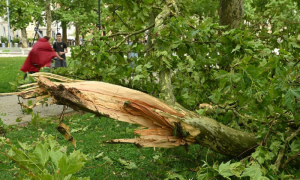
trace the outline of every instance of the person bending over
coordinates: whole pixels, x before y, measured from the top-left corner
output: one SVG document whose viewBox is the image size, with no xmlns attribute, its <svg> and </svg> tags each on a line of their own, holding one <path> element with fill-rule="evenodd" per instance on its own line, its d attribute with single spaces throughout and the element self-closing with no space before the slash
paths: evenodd
<svg viewBox="0 0 300 180">
<path fill-rule="evenodd" d="M 43 36 L 45 37 L 39 39 L 34 45 L 29 53 L 29 54 L 24 63 L 20 69 L 22 71 L 25 73 L 24 80 L 27 76 L 27 73 L 33 74 L 31 73 L 39 72 L 40 68 L 45 67 L 50 67 L 51 62 L 54 57 L 58 57 L 58 59 L 62 60 L 58 53 L 55 52 L 52 48 L 50 42 L 50 37 L 46 36 Z"/>
</svg>

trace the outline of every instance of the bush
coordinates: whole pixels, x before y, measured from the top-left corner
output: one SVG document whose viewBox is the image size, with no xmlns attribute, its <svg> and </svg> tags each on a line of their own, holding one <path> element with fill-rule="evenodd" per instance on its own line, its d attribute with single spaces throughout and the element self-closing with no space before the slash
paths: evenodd
<svg viewBox="0 0 300 180">
<path fill-rule="evenodd" d="M 76 172 L 83 168 L 87 160 L 87 156 L 78 150 L 74 150 L 72 153 L 67 153 L 67 146 L 62 146 L 57 142 L 53 136 L 42 133 L 38 141 L 31 143 L 18 141 L 18 144 L 11 143 L 8 139 L 4 137 L 0 137 L 0 147 L 9 148 L 4 151 L 0 151 L 0 156 L 1 162 L 8 163 L 14 162 L 16 166 L 20 168 L 18 172 L 15 176 L 20 179 L 74 179 L 89 180 L 89 177 L 84 178 L 80 178 L 72 177 Z"/>
<path fill-rule="evenodd" d="M 1 43 L 8 43 L 8 38 L 7 38 L 3 36 L 1 36 Z"/>
<path fill-rule="evenodd" d="M 33 38 L 27 38 L 27 42 L 33 42 Z"/>
<path fill-rule="evenodd" d="M 12 43 L 19 43 L 20 42 L 20 38 L 14 38 L 12 41 Z"/>
</svg>

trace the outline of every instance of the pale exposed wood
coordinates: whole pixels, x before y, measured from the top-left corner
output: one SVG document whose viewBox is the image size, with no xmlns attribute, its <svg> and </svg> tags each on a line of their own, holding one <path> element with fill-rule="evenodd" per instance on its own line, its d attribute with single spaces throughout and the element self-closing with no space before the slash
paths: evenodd
<svg viewBox="0 0 300 180">
<path fill-rule="evenodd" d="M 88 81 L 78 81 L 65 78 L 47 73 L 35 73 L 34 77 L 38 80 L 38 84 L 34 84 L 17 95 L 27 98 L 50 95 L 55 104 L 66 105 L 76 110 L 84 110 L 95 114 L 104 116 L 121 121 L 140 125 L 145 128 L 134 131 L 137 136 L 135 139 L 124 139 L 112 140 L 107 143 L 132 143 L 140 147 L 163 147 L 168 148 L 197 143 L 207 147 L 219 153 L 230 156 L 237 156 L 251 148 L 257 144 L 257 140 L 253 134 L 239 131 L 226 126 L 210 118 L 198 115 L 185 109 L 179 105 L 172 106 L 156 98 L 142 92 L 124 87 L 102 82 Z M 45 77 L 59 80 L 64 82 L 52 82 Z"/>
</svg>

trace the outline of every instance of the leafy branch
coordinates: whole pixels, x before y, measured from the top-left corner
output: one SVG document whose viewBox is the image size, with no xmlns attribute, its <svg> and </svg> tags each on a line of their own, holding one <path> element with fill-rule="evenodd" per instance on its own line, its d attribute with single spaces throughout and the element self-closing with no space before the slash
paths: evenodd
<svg viewBox="0 0 300 180">
<path fill-rule="evenodd" d="M 115 46 L 111 47 L 108 51 L 110 51 L 114 49 L 116 49 L 122 45 L 128 38 L 134 35 L 139 34 L 146 31 L 146 30 L 150 29 L 155 26 L 155 23 L 152 24 L 148 27 L 144 29 L 139 30 L 134 32 L 128 33 L 129 32 L 125 33 L 117 33 L 113 35 L 107 36 L 105 37 L 112 37 L 118 35 L 126 35 L 126 37 L 120 42 Z"/>
<path fill-rule="evenodd" d="M 5 153 L 4 152 L 0 152 L 2 154 L 14 162 L 19 166 L 29 172 L 29 174 L 31 174 L 35 177 L 40 178 L 36 175 L 30 170 L 26 167 L 21 164 L 11 157 Z"/>
<path fill-rule="evenodd" d="M 113 37 L 120 35 L 125 35 L 130 36 L 144 32 L 147 30 L 152 28 L 152 26 L 153 28 L 155 24 L 154 23 L 152 24 L 146 28 L 144 29 L 139 30 L 134 32 L 119 32 L 111 35 L 105 36 L 101 36 L 100 39 L 103 39 Z M 126 41 L 126 38 L 125 39 Z"/>
<path fill-rule="evenodd" d="M 300 156 L 300 150 L 299 150 L 296 155 L 285 162 L 285 163 L 282 167 L 284 170 L 288 164 L 292 161 L 296 159 Z"/>
<path fill-rule="evenodd" d="M 290 140 L 291 140 L 297 136 L 299 133 L 300 135 L 300 127 L 299 129 L 290 135 L 286 140 L 283 148 L 281 148 L 278 154 L 275 164 L 274 164 L 278 170 L 281 166 L 281 163 L 285 153 L 286 148 Z"/>
</svg>

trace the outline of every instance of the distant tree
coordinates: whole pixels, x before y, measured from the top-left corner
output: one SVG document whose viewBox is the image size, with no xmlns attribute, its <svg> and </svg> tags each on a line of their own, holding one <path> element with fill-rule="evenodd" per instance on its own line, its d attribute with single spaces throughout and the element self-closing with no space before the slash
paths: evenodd
<svg viewBox="0 0 300 180">
<path fill-rule="evenodd" d="M 43 9 L 37 6 L 36 1 L 32 0 L 21 0 L 23 1 L 15 0 L 10 0 L 9 3 L 10 23 L 11 28 L 15 30 L 20 29 L 21 29 L 22 39 L 22 45 L 23 47 L 27 47 L 27 34 L 26 29 L 30 23 L 32 23 L 41 16 Z M 1 1 L 0 5 L 0 9 L 5 9 L 6 5 Z"/>
<path fill-rule="evenodd" d="M 89 27 L 92 25 L 96 26 L 97 20 L 97 13 L 96 9 L 98 0 L 54 0 L 56 1 L 54 2 L 58 4 L 57 6 L 59 6 L 54 10 L 56 15 L 57 15 L 62 24 L 62 30 L 64 41 L 67 41 L 67 26 L 70 25 L 74 25 L 76 30 L 76 44 L 79 45 L 80 37 L 79 38 L 81 31 L 84 35 L 85 34 L 89 31 Z"/>
<path fill-rule="evenodd" d="M 48 37 L 51 37 L 51 30 L 52 24 L 51 9 L 51 0 L 45 0 L 45 4 L 46 4 L 45 8 L 46 18 L 47 29 L 46 34 Z"/>
</svg>

